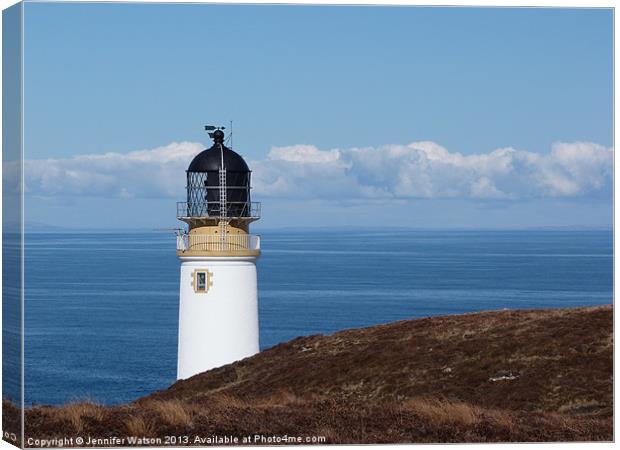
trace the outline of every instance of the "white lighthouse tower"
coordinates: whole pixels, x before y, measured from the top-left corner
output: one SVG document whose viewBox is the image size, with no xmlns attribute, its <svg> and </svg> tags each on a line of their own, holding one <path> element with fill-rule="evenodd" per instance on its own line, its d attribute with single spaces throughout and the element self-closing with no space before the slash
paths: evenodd
<svg viewBox="0 0 620 450">
<path fill-rule="evenodd" d="M 177 218 L 187 224 L 187 229 L 177 235 L 177 255 L 181 261 L 178 356 L 177 379 L 185 379 L 201 372 L 230 363 L 255 354 L 259 351 L 259 336 L 256 263 L 260 253 L 260 236 L 249 234 L 249 224 L 260 218 L 260 203 L 251 202 L 250 170 L 242 157 L 224 145 L 223 127 L 206 126 L 214 142 L 212 147 L 199 153 L 191 162 L 187 171 L 187 201 L 177 203 Z"/>
</svg>

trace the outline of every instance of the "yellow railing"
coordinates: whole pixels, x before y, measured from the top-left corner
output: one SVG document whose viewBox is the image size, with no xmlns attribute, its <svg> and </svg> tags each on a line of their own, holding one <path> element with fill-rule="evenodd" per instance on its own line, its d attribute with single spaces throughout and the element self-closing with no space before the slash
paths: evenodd
<svg viewBox="0 0 620 450">
<path fill-rule="evenodd" d="M 242 234 L 226 234 L 222 239 L 222 235 L 214 234 L 181 234 L 177 236 L 177 250 L 182 252 L 189 251 L 204 251 L 215 252 L 222 251 L 224 252 L 235 251 L 260 250 L 260 236 L 256 235 Z"/>
</svg>

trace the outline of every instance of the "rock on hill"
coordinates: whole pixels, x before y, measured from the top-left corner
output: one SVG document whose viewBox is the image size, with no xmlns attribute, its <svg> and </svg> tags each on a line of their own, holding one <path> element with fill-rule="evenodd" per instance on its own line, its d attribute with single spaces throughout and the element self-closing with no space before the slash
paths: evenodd
<svg viewBox="0 0 620 450">
<path fill-rule="evenodd" d="M 26 438 L 88 435 L 99 438 L 141 436 L 165 439 L 165 435 L 187 436 L 187 444 L 207 444 L 221 436 L 248 437 L 258 443 L 289 436 L 336 443 L 526 441 L 613 440 L 613 372 L 613 314 L 611 306 L 571 309 L 498 311 L 411 320 L 333 334 L 300 337 L 233 364 L 198 375 L 125 406 L 108 407 L 92 404 L 72 404 L 60 407 L 39 406 L 26 410 Z M 5 430 L 11 425 L 14 408 L 5 402 Z M 103 440 L 101 446 L 115 443 Z"/>
</svg>

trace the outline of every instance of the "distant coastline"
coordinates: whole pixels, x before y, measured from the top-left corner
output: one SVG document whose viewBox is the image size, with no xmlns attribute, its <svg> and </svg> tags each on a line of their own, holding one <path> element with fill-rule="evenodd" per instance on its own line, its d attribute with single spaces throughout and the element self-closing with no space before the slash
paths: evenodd
<svg viewBox="0 0 620 450">
<path fill-rule="evenodd" d="M 613 225 L 577 225 L 539 226 L 515 227 L 431 227 L 376 226 L 369 227 L 359 226 L 324 226 L 306 227 L 302 226 L 296 227 L 285 226 L 281 227 L 264 227 L 256 226 L 256 232 L 291 232 L 298 231 L 302 232 L 323 231 L 419 231 L 503 231 L 613 231 Z M 24 224 L 24 233 L 132 233 L 157 232 L 161 233 L 172 232 L 180 225 L 173 226 L 122 228 L 88 228 L 59 226 L 33 222 Z"/>
</svg>

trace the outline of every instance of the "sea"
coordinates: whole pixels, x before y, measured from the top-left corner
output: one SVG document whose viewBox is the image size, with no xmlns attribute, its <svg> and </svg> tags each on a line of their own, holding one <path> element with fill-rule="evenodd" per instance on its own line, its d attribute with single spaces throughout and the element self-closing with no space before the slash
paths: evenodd
<svg viewBox="0 0 620 450">
<path fill-rule="evenodd" d="M 290 229 L 262 231 L 262 255 L 258 262 L 260 348 L 265 349 L 301 335 L 330 334 L 340 330 L 414 318 L 488 310 L 532 308 L 560 308 L 613 303 L 613 235 L 611 230 L 517 230 L 511 231 L 463 230 L 436 231 L 414 230 Z M 170 232 L 143 231 L 116 233 L 27 233 L 25 241 L 25 405 L 60 404 L 84 399 L 111 405 L 128 402 L 169 386 L 175 381 L 178 325 L 179 260 L 175 256 L 175 236 Z M 4 392 L 4 398 L 19 398 L 17 392 Z"/>
</svg>

